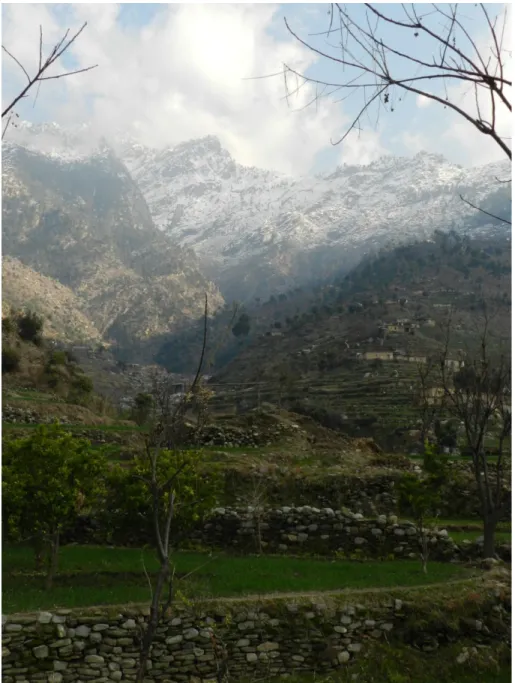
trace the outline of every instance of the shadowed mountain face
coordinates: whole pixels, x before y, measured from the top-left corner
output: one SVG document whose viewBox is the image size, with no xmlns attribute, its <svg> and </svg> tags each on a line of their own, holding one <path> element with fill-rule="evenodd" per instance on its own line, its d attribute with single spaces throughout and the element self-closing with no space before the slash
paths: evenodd
<svg viewBox="0 0 515 683">
<path fill-rule="evenodd" d="M 105 339 L 134 343 L 153 335 L 173 331 L 202 314 L 204 303 L 204 292 L 208 293 L 212 309 L 224 302 L 217 288 L 201 275 L 195 255 L 190 250 L 182 248 L 155 227 L 144 197 L 121 161 L 105 146 L 83 157 L 39 153 L 11 143 L 3 147 L 3 254 L 19 259 L 21 263 L 69 288 L 79 299 L 82 310 Z"/>
</svg>

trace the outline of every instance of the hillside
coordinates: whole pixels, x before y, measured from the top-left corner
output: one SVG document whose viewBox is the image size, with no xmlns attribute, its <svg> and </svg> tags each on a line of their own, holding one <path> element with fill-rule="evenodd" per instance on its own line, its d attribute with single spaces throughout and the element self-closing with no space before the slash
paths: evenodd
<svg viewBox="0 0 515 683">
<path fill-rule="evenodd" d="M 12 257 L 37 273 L 32 282 L 29 269 L 25 271 L 20 291 L 15 280 L 8 289 L 7 303 L 14 304 L 22 299 L 27 287 L 37 292 L 40 274 L 65 286 L 79 299 L 77 310 L 85 315 L 103 338 L 135 348 L 139 341 L 153 335 L 177 329 L 203 312 L 204 292 L 208 293 L 213 310 L 223 301 L 216 287 L 201 275 L 194 253 L 180 247 L 155 227 L 143 196 L 122 163 L 106 145 L 90 155 L 63 156 L 35 152 L 8 142 L 3 149 L 3 254 Z"/>
<path fill-rule="evenodd" d="M 100 333 L 83 311 L 84 303 L 71 289 L 48 277 L 44 276 L 23 264 L 17 259 L 5 256 L 2 261 L 2 284 L 3 306 L 5 313 L 9 314 L 10 309 L 17 310 L 28 309 L 35 312 L 45 320 L 45 336 L 51 339 L 59 338 L 64 341 L 73 343 L 99 341 L 101 337 Z"/>
<path fill-rule="evenodd" d="M 464 239 L 456 235 L 436 234 L 432 240 L 396 248 L 365 261 L 348 275 L 313 290 L 301 309 L 289 299 L 276 303 L 267 332 L 256 333 L 233 359 L 215 373 L 211 381 L 221 410 L 244 409 L 262 401 L 295 405 L 299 402 L 340 412 L 351 431 L 366 429 L 377 423 L 382 431 L 400 427 L 415 428 L 414 398 L 420 360 L 441 351 L 444 338 L 442 325 L 452 309 L 453 320 L 452 356 L 457 358 L 460 350 L 470 344 L 481 318 L 482 301 L 498 312 L 495 323 L 496 333 L 509 343 L 511 319 L 511 283 L 510 244 L 505 238 L 476 240 Z"/>
</svg>

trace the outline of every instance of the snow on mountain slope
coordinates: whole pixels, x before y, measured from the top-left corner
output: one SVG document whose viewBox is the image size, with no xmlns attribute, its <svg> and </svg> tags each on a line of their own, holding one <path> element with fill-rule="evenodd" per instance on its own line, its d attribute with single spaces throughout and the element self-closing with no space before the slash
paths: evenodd
<svg viewBox="0 0 515 683">
<path fill-rule="evenodd" d="M 329 174 L 317 177 L 293 178 L 260 169 L 244 167 L 236 163 L 215 138 L 207 137 L 153 153 L 126 143 L 120 153 L 146 198 L 157 226 L 171 234 L 182 244 L 193 246 L 224 290 L 234 281 L 234 273 L 259 268 L 272 272 L 275 266 L 281 271 L 280 255 L 289 262 L 289 275 L 295 279 L 302 277 L 292 262 L 294 253 L 325 252 L 326 256 L 345 251 L 360 253 L 389 242 L 398 242 L 429 235 L 436 229 L 466 229 L 470 216 L 476 218 L 476 212 L 459 199 L 460 192 L 476 204 L 499 190 L 498 177 L 507 177 L 510 171 L 508 162 L 501 162 L 479 168 L 465 169 L 446 161 L 443 157 L 422 152 L 411 158 L 385 157 L 367 166 L 343 166 Z M 306 269 L 306 259 L 302 258 L 302 268 Z"/>
<path fill-rule="evenodd" d="M 343 166 L 330 173 L 313 177 L 290 177 L 262 169 L 245 167 L 236 162 L 215 137 L 210 136 L 182 143 L 172 148 L 151 149 L 121 135 L 113 144 L 144 195 L 155 223 L 183 246 L 193 247 L 200 258 L 206 273 L 217 282 L 226 296 L 237 298 L 260 296 L 318 277 L 330 269 L 348 265 L 360 255 L 380 246 L 428 236 L 436 229 L 468 230 L 473 228 L 500 229 L 498 225 L 459 200 L 460 193 L 476 204 L 497 200 L 506 205 L 510 190 L 496 179 L 510 177 L 510 167 L 507 161 L 467 170 L 439 156 L 421 152 L 412 158 L 384 157 L 367 166 Z M 44 131 L 45 145 L 63 144 L 63 154 L 70 148 L 83 149 L 76 139 L 84 137 L 84 129 L 77 129 L 62 136 L 54 126 Z M 25 129 L 26 144 L 38 145 L 38 127 Z"/>
</svg>

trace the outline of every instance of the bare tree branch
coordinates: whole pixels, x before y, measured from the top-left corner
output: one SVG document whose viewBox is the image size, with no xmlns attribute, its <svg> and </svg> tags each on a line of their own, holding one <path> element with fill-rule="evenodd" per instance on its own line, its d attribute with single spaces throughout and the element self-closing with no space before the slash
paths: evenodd
<svg viewBox="0 0 515 683">
<path fill-rule="evenodd" d="M 473 204 L 473 203 L 466 199 L 460 194 L 460 199 L 468 205 L 474 209 L 490 217 L 509 225 L 512 225 L 511 221 L 509 221 L 501 217 L 495 215 Z"/>
<path fill-rule="evenodd" d="M 77 32 L 67 41 L 70 30 L 68 29 L 60 40 L 52 49 L 48 57 L 44 60 L 43 53 L 43 31 L 40 25 L 39 46 L 39 55 L 38 68 L 36 74 L 31 78 L 26 69 L 16 57 L 2 44 L 2 48 L 6 53 L 23 71 L 27 79 L 28 83 L 13 99 L 2 112 L 2 118 L 8 115 L 20 100 L 26 97 L 31 88 L 37 83 L 39 87 L 41 82 L 49 80 L 54 80 L 89 71 L 97 67 L 97 65 L 87 67 L 49 76 L 45 75 L 48 70 L 70 47 L 80 35 L 87 25 L 86 21 Z M 9 118 L 2 136 L 4 136 L 9 124 Z"/>
<path fill-rule="evenodd" d="M 394 112 L 394 103 L 399 101 L 396 91 L 401 91 L 429 99 L 444 107 L 452 110 L 482 134 L 486 135 L 511 159 L 511 147 L 498 130 L 499 108 L 504 107 L 511 112 L 512 106 L 505 89 L 513 84 L 506 76 L 504 38 L 506 19 L 505 15 L 500 27 L 483 4 L 480 11 L 493 44 L 489 54 L 486 58 L 465 25 L 460 4 L 454 3 L 447 8 L 434 4 L 432 11 L 420 15 L 417 4 L 409 6 L 402 5 L 404 16 L 396 17 L 390 6 L 364 3 L 365 16 L 352 16 L 353 5 L 341 5 L 335 2 L 331 6 L 328 29 L 309 36 L 333 36 L 339 39 L 337 46 L 326 41 L 325 47 L 300 37 L 284 18 L 287 30 L 298 42 L 323 59 L 341 66 L 347 75 L 337 83 L 300 73 L 290 66 L 285 64 L 283 74 L 287 101 L 292 93 L 286 76 L 290 74 L 301 79 L 302 86 L 308 83 L 314 87 L 315 92 L 301 108 L 318 103 L 319 98 L 331 96 L 336 90 L 347 89 L 354 95 L 363 93 L 364 103 L 335 144 L 343 142 L 352 130 L 361 130 L 363 117 L 367 115 L 371 106 L 377 104 Z M 476 112 L 471 114 L 459 99 L 451 97 L 447 85 L 453 83 L 471 83 L 475 90 Z M 430 42 L 428 52 L 433 49 L 433 59 L 425 58 L 415 50 L 405 47 L 410 39 L 420 35 Z M 395 27 L 399 34 L 399 41 L 383 40 L 382 31 L 388 26 Z M 483 112 L 484 107 L 480 99 L 480 92 L 488 92 L 489 113 Z M 415 71 L 410 74 L 406 70 L 411 64 Z M 293 92 L 300 91 L 298 83 Z"/>
</svg>

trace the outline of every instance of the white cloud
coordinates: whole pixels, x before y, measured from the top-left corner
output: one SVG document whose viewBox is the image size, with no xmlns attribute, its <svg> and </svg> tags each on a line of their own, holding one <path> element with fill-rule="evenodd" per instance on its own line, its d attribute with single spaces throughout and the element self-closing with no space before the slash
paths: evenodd
<svg viewBox="0 0 515 683">
<path fill-rule="evenodd" d="M 314 90 L 306 84 L 286 103 L 283 77 L 254 80 L 245 79 L 281 71 L 284 62 L 303 73 L 317 58 L 279 28 L 282 13 L 275 14 L 278 6 L 267 4 L 161 4 L 153 19 L 143 27 L 121 22 L 119 4 L 13 4 L 4 5 L 3 42 L 32 71 L 37 64 L 39 25 L 43 24 L 46 49 L 50 49 L 68 26 L 76 28 L 88 20 L 88 26 L 70 51 L 76 68 L 99 64 L 95 71 L 43 84 L 34 115 L 64 123 L 90 121 L 100 133 L 108 136 L 115 130 L 134 134 L 145 144 L 163 146 L 210 134 L 216 135 L 239 162 L 296 174 L 308 172 L 320 151 L 330 148 L 330 139 L 337 139 L 349 121 L 350 98 L 343 106 L 321 99 L 316 106 L 303 107 L 313 98 Z M 400 141 L 406 150 L 440 152 L 452 160 L 467 164 L 479 164 L 504 156 L 490 138 L 475 131 L 470 123 L 420 95 L 415 101 L 417 114 L 382 121 L 379 131 L 368 126 L 359 134 L 354 130 L 334 153 L 342 163 L 369 163 L 384 153 L 396 152 Z M 11 60 L 3 59 L 4 104 L 23 82 L 24 75 Z M 448 91 L 473 111 L 475 102 L 473 93 L 460 86 Z M 511 135 L 511 115 L 498 111 L 498 125 L 502 135 Z M 305 22 L 312 6 L 304 6 L 304 13 L 296 20 Z M 26 100 L 25 115 L 31 116 L 32 100 Z M 481 41 L 485 51 L 489 48 L 486 37 Z"/>
<path fill-rule="evenodd" d="M 429 98 L 422 95 L 418 95 L 416 99 L 416 104 L 418 108 L 426 108 L 431 105 L 433 101 Z"/>
<path fill-rule="evenodd" d="M 416 154 L 421 151 L 427 151 L 430 146 L 430 141 L 423 135 L 419 133 L 412 133 L 408 131 L 399 136 L 399 141 L 410 154 Z"/>
<path fill-rule="evenodd" d="M 361 131 L 356 130 L 352 130 L 341 144 L 341 163 L 345 163 L 351 165 L 367 165 L 390 152 L 381 144 L 381 134 L 380 130 L 365 129 Z"/>
<path fill-rule="evenodd" d="M 329 144 L 341 121 L 341 111 L 329 103 L 321 102 L 318 108 L 309 107 L 302 111 L 290 111 L 284 98 L 283 77 L 255 80 L 243 79 L 280 71 L 285 62 L 303 71 L 313 59 L 292 39 L 277 40 L 267 31 L 277 6 L 250 4 L 198 5 L 162 5 L 154 19 L 142 30 L 132 26 L 123 26 L 118 20 L 119 6 L 110 4 L 69 5 L 65 17 L 60 16 L 48 5 L 10 5 L 5 8 L 4 40 L 24 62 L 35 67 L 39 25 L 43 24 L 48 44 L 67 27 L 88 21 L 87 28 L 74 45 L 71 54 L 79 68 L 98 63 L 99 67 L 91 72 L 43 84 L 37 107 L 44 107 L 47 118 L 62 122 L 91 120 L 103 135 L 118 129 L 136 132 L 143 143 L 160 146 L 210 134 L 217 135 L 225 147 L 242 163 L 298 173 L 309 169 L 317 152 Z M 291 103 L 298 108 L 306 104 L 312 95 L 306 86 Z M 9 68 L 8 79 L 12 79 L 14 65 L 5 64 L 4 71 Z"/>
</svg>

